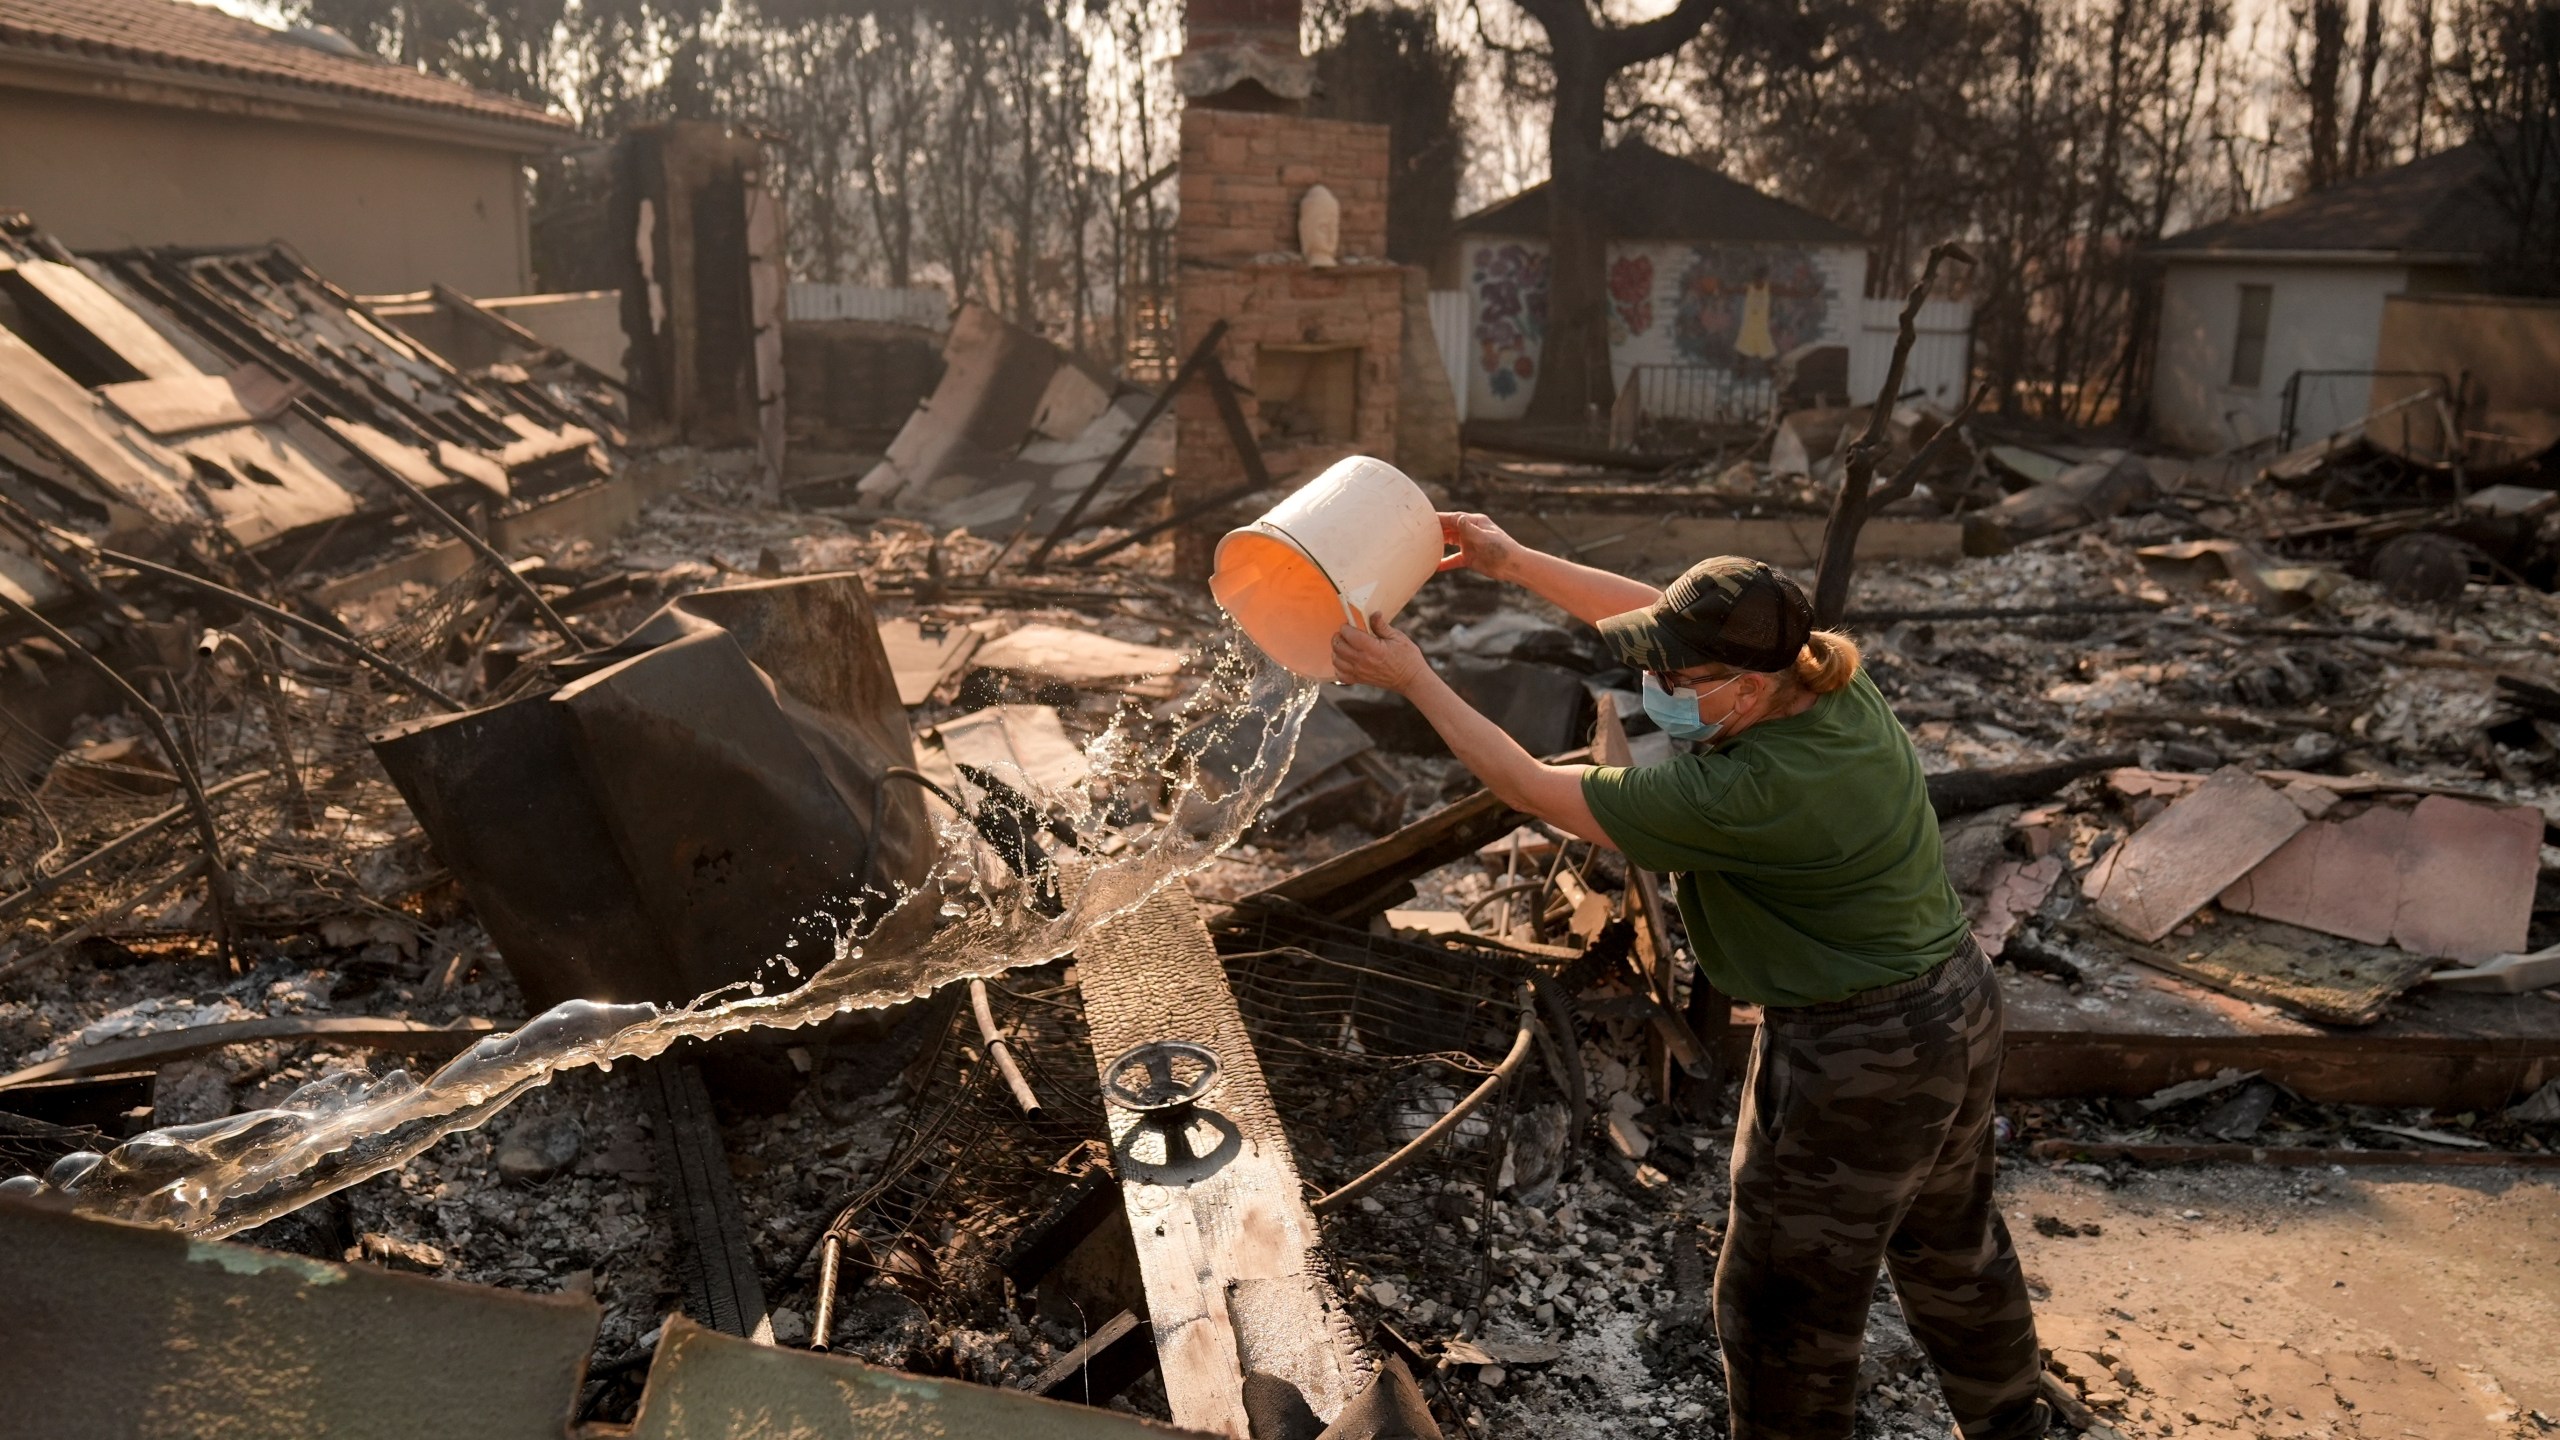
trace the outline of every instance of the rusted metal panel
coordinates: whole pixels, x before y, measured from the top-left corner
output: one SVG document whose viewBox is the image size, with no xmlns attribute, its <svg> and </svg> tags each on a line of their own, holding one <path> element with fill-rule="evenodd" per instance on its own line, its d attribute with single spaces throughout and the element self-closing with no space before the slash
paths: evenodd
<svg viewBox="0 0 2560 1440">
<path fill-rule="evenodd" d="M 0 1202 L 0 1288 L 11 1297 L 0 1358 L 0 1431 L 59 1440 L 327 1435 L 352 1440 L 557 1440 L 566 1433 L 601 1310 L 584 1296 L 522 1294 L 200 1240 L 165 1230 L 97 1221 L 18 1203 Z"/>
</svg>

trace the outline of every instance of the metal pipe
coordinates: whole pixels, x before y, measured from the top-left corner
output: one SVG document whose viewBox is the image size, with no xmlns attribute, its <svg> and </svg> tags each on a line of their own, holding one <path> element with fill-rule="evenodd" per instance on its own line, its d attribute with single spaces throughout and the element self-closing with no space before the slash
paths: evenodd
<svg viewBox="0 0 2560 1440">
<path fill-rule="evenodd" d="M 841 1240 L 831 1227 L 822 1237 L 817 1291 L 813 1314 L 809 1349 L 823 1352 L 831 1349 L 831 1338 L 839 1278 Z"/>
<path fill-rule="evenodd" d="M 269 621 L 291 627 L 344 652 L 402 688 L 455 713 L 467 708 L 463 703 L 354 638 L 212 580 L 142 558 L 100 547 L 97 552 L 104 561 L 232 603 Z"/>
<path fill-rule="evenodd" d="M 1486 1079 L 1421 1134 L 1357 1178 L 1311 1202 L 1310 1209 L 1321 1217 L 1356 1199 L 1405 1168 L 1424 1151 L 1445 1137 L 1503 1086 L 1523 1066 L 1535 1043 L 1535 1005 L 1528 985 L 1522 985 L 1520 994 L 1521 1022 L 1508 1055 Z"/>
<path fill-rule="evenodd" d="M 292 731 L 272 659 L 242 636 L 219 628 L 208 628 L 199 640 L 198 655 L 212 661 L 229 652 L 239 656 L 257 693 L 269 730 L 269 738 L 276 752 L 277 770 L 285 785 L 287 823 L 297 831 L 312 827 L 313 811 L 293 754 Z"/>
<path fill-rule="evenodd" d="M 1038 1118 L 1042 1113 L 1041 1104 L 1020 1070 L 1009 1045 L 996 1026 L 986 983 L 982 978 L 968 981 L 970 999 L 982 1043 L 1004 1079 L 1017 1105 L 1028 1118 Z"/>
<path fill-rule="evenodd" d="M 115 669 L 30 606 L 0 590 L 0 605 L 36 627 L 69 655 L 76 657 L 120 692 L 134 706 L 169 761 L 173 772 L 187 793 L 207 863 L 207 888 L 213 911 L 216 947 L 227 963 L 233 959 L 230 928 L 231 897 L 228 872 L 207 794 L 189 755 L 180 747 L 165 715 Z"/>
</svg>

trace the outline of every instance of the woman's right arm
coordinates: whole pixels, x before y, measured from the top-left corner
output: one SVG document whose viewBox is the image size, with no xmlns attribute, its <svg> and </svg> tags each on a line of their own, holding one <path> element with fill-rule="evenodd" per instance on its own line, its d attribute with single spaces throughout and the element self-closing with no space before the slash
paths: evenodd
<svg viewBox="0 0 2560 1440">
<path fill-rule="evenodd" d="M 1439 516 L 1445 542 L 1458 552 L 1441 562 L 1441 570 L 1470 568 L 1492 579 L 1520 585 L 1586 623 L 1595 624 L 1603 618 L 1652 605 L 1661 596 L 1655 588 L 1629 578 L 1529 548 L 1510 537 L 1486 515 L 1443 511 Z"/>
</svg>

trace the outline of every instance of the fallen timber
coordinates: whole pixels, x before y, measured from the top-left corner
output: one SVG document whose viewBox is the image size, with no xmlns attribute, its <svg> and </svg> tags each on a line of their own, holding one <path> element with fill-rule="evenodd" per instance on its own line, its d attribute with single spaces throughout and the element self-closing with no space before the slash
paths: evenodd
<svg viewBox="0 0 2560 1440">
<path fill-rule="evenodd" d="M 1098 1072 L 1108 1094 L 1116 1060 L 1144 1045 L 1169 1041 L 1205 1047 L 1217 1058 L 1219 1082 L 1187 1120 L 1163 1120 L 1119 1106 L 1110 1107 L 1111 1142 L 1146 1293 L 1157 1358 L 1173 1419 L 1179 1426 L 1246 1440 L 1290 1416 L 1330 1423 L 1365 1382 L 1355 1339 L 1340 1298 L 1315 1261 L 1318 1227 L 1306 1204 L 1299 1171 L 1219 958 L 1193 900 L 1179 887 L 1169 887 L 1088 935 L 1075 960 Z"/>
</svg>

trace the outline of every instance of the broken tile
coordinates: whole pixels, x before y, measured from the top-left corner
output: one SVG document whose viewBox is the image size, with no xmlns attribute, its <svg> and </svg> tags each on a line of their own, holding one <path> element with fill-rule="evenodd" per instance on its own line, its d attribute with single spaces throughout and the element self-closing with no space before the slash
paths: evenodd
<svg viewBox="0 0 2560 1440">
<path fill-rule="evenodd" d="M 2470 961 L 2524 950 L 2534 901 L 2544 819 L 2538 807 L 2498 807 L 2431 794 L 2411 814 L 2408 856 L 2393 935 L 2396 944 L 2419 954 Z"/>
<path fill-rule="evenodd" d="M 1182 667 L 1183 652 L 1163 647 L 1131 643 L 1050 624 L 1030 624 L 982 644 L 973 659 L 982 667 L 1041 675 L 1076 685 L 1166 675 Z"/>
<path fill-rule="evenodd" d="M 2379 804 L 2355 816 L 2312 824 L 2223 894 L 2225 908 L 2372 944 L 2391 943 L 2418 954 L 2473 962 L 2523 949 L 2538 871 L 2542 814 L 2533 807 L 2495 807 L 2445 796 L 2427 796 L 2413 809 Z"/>
<path fill-rule="evenodd" d="M 1009 779 L 1016 771 L 1041 791 L 1071 790 L 1083 785 L 1090 774 L 1084 753 L 1067 734 L 1056 710 L 1043 706 L 1000 704 L 945 722 L 927 733 L 940 742 L 940 751 L 952 765 L 967 764 Z"/>
<path fill-rule="evenodd" d="M 924 703 L 942 683 L 966 664 L 980 643 L 980 633 L 965 625 L 951 625 L 930 630 L 913 618 L 897 617 L 882 619 L 877 627 L 895 677 L 901 705 L 912 706 Z"/>
<path fill-rule="evenodd" d="M 2244 770 L 2226 766 L 2102 858 L 2084 880 L 2084 892 L 2107 923 L 2145 942 L 2158 940 L 2255 867 L 2309 823 L 2300 810 Z"/>
<path fill-rule="evenodd" d="M 2003 860 L 1990 870 L 1973 923 L 1973 936 L 1986 956 L 1997 960 L 2020 921 L 2038 911 L 2068 868 L 2060 854 L 2047 854 L 2032 861 Z"/>
<path fill-rule="evenodd" d="M 2350 818 L 2309 825 L 2222 894 L 2220 903 L 2227 909 L 2377 945 L 2390 941 L 2400 902 L 2401 867 L 2408 842 L 2409 811 L 2381 804 Z"/>
</svg>

